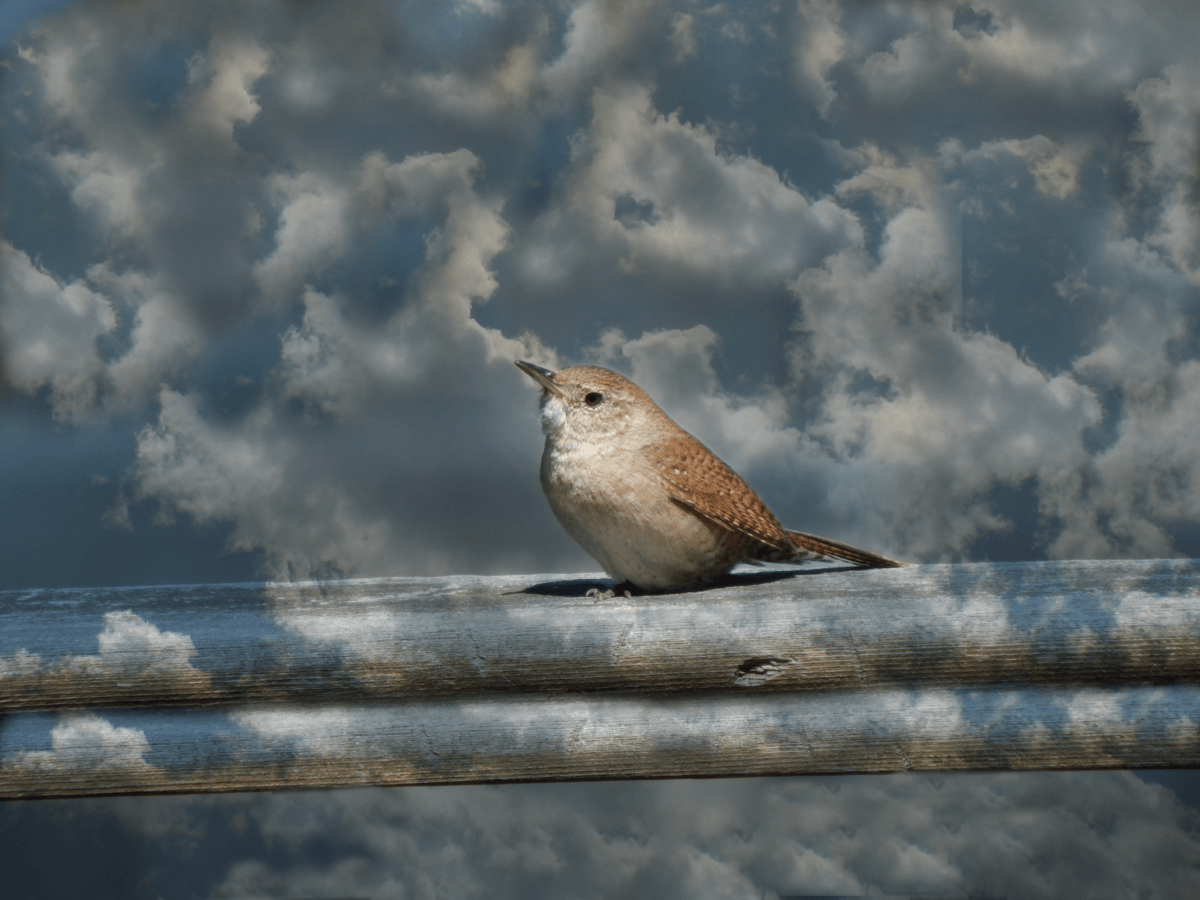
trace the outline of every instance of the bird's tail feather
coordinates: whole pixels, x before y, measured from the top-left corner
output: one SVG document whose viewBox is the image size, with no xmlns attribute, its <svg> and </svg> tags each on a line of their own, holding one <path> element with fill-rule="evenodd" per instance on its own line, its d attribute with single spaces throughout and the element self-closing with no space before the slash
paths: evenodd
<svg viewBox="0 0 1200 900">
<path fill-rule="evenodd" d="M 793 543 L 800 547 L 825 556 L 830 556 L 860 565 L 864 567 L 878 568 L 905 567 L 907 564 L 827 538 L 795 531 L 787 530 L 786 533 Z"/>
</svg>

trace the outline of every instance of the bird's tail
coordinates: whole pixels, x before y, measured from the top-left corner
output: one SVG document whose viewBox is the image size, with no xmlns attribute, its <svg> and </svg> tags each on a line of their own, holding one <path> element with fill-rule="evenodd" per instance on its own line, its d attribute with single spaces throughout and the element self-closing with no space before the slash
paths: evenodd
<svg viewBox="0 0 1200 900">
<path fill-rule="evenodd" d="M 857 564 L 864 567 L 877 568 L 905 567 L 907 564 L 830 539 L 810 534 L 786 530 L 786 534 L 796 546 L 824 556 L 829 556 Z"/>
</svg>

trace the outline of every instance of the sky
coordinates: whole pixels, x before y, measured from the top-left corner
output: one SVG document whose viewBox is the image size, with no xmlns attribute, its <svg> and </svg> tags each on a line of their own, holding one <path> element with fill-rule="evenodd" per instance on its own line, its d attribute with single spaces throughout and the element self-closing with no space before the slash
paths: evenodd
<svg viewBox="0 0 1200 900">
<path fill-rule="evenodd" d="M 0 589 L 356 576 L 592 571 L 597 567 L 558 527 L 538 487 L 537 389 L 511 362 L 604 364 L 627 375 L 746 478 L 785 524 L 914 562 L 1200 556 L 1200 60 L 1200 7 L 1183 0 L 1025 0 L 707 3 L 597 0 L 9 2 L 0 11 L 0 440 Z M 9 805 L 0 814 L 11 834 L 69 834 L 92 854 L 126 860 L 111 895 L 224 897 L 323 896 L 755 896 L 936 890 L 1004 896 L 1177 896 L 1195 891 L 1199 858 L 1192 781 L 1116 772 L 443 789 Z"/>
</svg>

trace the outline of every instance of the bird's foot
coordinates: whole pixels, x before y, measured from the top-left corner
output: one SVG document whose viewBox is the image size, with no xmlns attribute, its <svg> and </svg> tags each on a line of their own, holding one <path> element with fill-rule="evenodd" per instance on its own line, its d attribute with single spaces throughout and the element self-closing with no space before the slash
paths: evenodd
<svg viewBox="0 0 1200 900">
<path fill-rule="evenodd" d="M 612 588 L 602 591 L 598 588 L 593 588 L 587 591 L 585 596 L 596 602 L 612 599 L 621 596 L 625 598 L 632 598 L 631 590 L 637 588 L 628 582 L 622 582 Z"/>
</svg>

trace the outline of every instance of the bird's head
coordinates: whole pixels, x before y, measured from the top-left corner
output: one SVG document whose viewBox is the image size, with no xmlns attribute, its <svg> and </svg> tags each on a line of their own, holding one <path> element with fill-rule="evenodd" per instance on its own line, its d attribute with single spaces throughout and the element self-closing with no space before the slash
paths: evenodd
<svg viewBox="0 0 1200 900">
<path fill-rule="evenodd" d="M 521 360 L 515 364 L 543 388 L 540 406 L 543 430 L 550 438 L 566 438 L 574 441 L 591 442 L 622 435 L 660 410 L 642 389 L 625 377 L 609 369 L 592 366 L 572 366 L 555 372 Z"/>
</svg>

